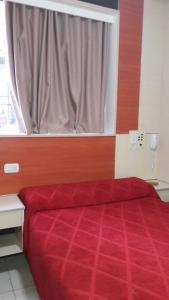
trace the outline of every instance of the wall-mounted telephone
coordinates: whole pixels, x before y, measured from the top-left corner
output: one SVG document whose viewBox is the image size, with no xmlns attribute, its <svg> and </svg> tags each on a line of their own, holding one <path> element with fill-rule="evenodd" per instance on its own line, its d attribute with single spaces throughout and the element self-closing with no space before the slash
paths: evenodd
<svg viewBox="0 0 169 300">
<path fill-rule="evenodd" d="M 130 136 L 130 141 L 132 151 L 133 150 L 138 150 L 142 148 L 143 147 L 144 139 L 144 132 L 142 131 L 131 131 L 129 132 Z"/>
<path fill-rule="evenodd" d="M 157 134 L 151 134 L 150 137 L 150 148 L 153 152 L 154 151 L 157 149 L 158 140 L 157 142 Z"/>
</svg>

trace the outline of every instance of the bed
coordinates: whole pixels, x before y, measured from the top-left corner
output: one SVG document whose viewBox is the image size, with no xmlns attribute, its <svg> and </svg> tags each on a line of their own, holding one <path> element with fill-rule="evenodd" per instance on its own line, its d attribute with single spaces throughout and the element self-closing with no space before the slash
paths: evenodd
<svg viewBox="0 0 169 300">
<path fill-rule="evenodd" d="M 93 182 L 51 185 L 47 186 L 26 188 L 21 191 L 20 196 L 25 206 L 24 248 L 41 300 L 47 300 L 169 300 L 169 205 L 161 200 L 152 186 L 143 180 L 136 178 L 128 178 Z"/>
</svg>

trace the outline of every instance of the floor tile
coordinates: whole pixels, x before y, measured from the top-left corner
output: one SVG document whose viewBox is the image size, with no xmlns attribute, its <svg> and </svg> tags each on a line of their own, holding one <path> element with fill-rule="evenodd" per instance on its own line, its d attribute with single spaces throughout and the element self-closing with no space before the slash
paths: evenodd
<svg viewBox="0 0 169 300">
<path fill-rule="evenodd" d="M 27 262 L 23 254 L 19 254 L 21 255 L 17 255 L 9 256 L 4 258 L 0 258 L 0 300 L 40 300 L 40 299 L 36 290 L 32 276 Z"/>
<path fill-rule="evenodd" d="M 6 293 L 2 295 L 0 295 L 0 300 L 15 300 L 16 299 L 14 293 L 12 292 L 8 293 Z"/>
<path fill-rule="evenodd" d="M 12 291 L 12 287 L 8 272 L 2 272 L 4 273 L 0 273 L 0 294 L 4 294 L 8 292 Z"/>
<path fill-rule="evenodd" d="M 21 289 L 23 290 L 18 290 L 14 291 L 16 299 L 19 300 L 40 300 L 40 299 L 36 290 L 34 287 L 30 287 L 32 288 Z"/>
<path fill-rule="evenodd" d="M 26 259 L 23 254 L 18 254 L 20 255 L 14 255 L 6 257 L 5 260 L 8 270 L 16 269 L 20 269 L 20 268 L 28 266 L 28 264 L 26 260 Z"/>
<path fill-rule="evenodd" d="M 4 258 L 0 258 L 0 274 L 1 274 L 8 271 L 6 262 Z"/>
<path fill-rule="evenodd" d="M 29 287 L 34 285 L 34 282 L 32 276 L 28 267 L 24 267 L 22 268 L 16 269 L 9 271 L 9 275 L 11 280 L 12 286 L 14 290 L 19 289 L 21 289 Z"/>
</svg>

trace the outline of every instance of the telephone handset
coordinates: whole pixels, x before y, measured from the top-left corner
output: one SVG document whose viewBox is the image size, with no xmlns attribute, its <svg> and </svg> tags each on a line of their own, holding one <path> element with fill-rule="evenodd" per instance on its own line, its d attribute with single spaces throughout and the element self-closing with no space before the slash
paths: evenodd
<svg viewBox="0 0 169 300">
<path fill-rule="evenodd" d="M 158 140 L 157 142 L 157 134 L 151 134 L 150 137 L 150 148 L 153 152 L 154 151 L 157 149 Z"/>
</svg>

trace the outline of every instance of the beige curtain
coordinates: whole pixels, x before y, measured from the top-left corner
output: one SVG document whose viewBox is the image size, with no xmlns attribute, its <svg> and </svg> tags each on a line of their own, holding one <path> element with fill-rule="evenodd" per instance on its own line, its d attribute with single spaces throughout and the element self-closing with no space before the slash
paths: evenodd
<svg viewBox="0 0 169 300">
<path fill-rule="evenodd" d="M 107 77 L 107 68 L 109 53 L 110 31 L 110 25 L 106 23 L 94 21 L 87 19 L 14 3 L 6 2 L 6 19 L 10 68 L 12 82 L 15 99 L 14 103 L 16 107 L 21 109 L 28 133 L 44 133 L 103 132 L 104 128 L 104 115 L 105 97 Z"/>
</svg>

